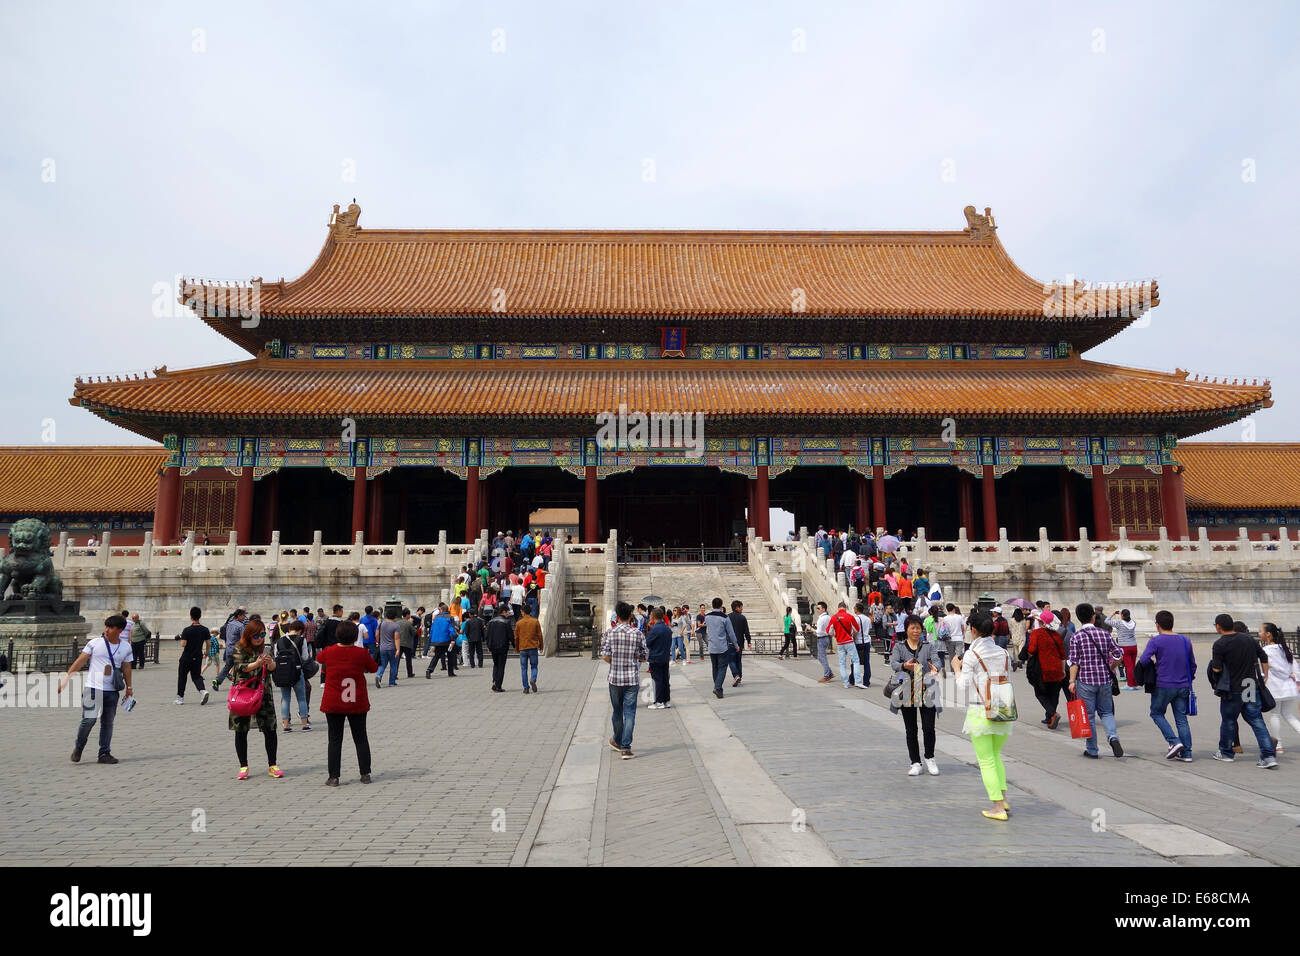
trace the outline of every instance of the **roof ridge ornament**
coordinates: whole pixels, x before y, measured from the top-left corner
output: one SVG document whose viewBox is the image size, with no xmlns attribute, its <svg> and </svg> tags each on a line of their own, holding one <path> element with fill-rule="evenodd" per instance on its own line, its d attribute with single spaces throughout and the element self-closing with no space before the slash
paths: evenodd
<svg viewBox="0 0 1300 956">
<path fill-rule="evenodd" d="M 982 216 L 977 213 L 976 208 L 972 205 L 967 205 L 963 211 L 968 224 L 967 231 L 972 239 L 981 240 L 993 238 L 996 231 L 996 225 L 990 207 L 986 207 Z"/>
<path fill-rule="evenodd" d="M 345 238 L 353 236 L 359 229 L 358 221 L 361 209 L 356 203 L 354 198 L 352 203 L 348 206 L 347 210 L 341 212 L 339 204 L 334 204 L 332 213 L 328 224 L 332 235 L 336 238 Z"/>
</svg>

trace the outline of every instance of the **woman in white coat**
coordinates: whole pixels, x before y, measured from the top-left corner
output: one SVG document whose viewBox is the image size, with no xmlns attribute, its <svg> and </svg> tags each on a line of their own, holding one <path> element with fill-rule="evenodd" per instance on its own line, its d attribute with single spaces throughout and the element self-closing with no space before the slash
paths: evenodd
<svg viewBox="0 0 1300 956">
<path fill-rule="evenodd" d="M 1006 685 L 1009 680 L 1012 662 L 1010 654 L 993 639 L 994 623 L 990 615 L 981 613 L 974 616 L 970 623 L 972 642 L 954 665 L 959 686 L 964 690 L 968 706 L 963 732 L 970 734 L 987 794 L 992 804 L 991 810 L 982 811 L 984 817 L 1005 822 L 1011 809 L 1006 797 L 1006 773 L 1001 754 L 1004 745 L 1011 734 L 1012 724 L 1010 720 L 990 720 L 984 703 L 993 695 L 992 684 Z"/>
<path fill-rule="evenodd" d="M 1300 734 L 1300 665 L 1294 659 L 1277 626 L 1272 623 L 1263 623 L 1258 633 L 1269 662 L 1269 672 L 1266 686 L 1276 700 L 1276 707 L 1270 716 L 1272 734 L 1276 739 L 1280 735 L 1282 719 L 1286 720 L 1293 730 Z M 1283 751 L 1279 740 L 1275 746 L 1276 752 L 1280 755 Z"/>
</svg>

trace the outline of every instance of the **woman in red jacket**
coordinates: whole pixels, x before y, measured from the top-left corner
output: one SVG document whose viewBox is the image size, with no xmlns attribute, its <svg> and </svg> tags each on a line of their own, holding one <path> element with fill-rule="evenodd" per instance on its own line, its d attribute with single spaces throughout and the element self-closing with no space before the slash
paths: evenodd
<svg viewBox="0 0 1300 956">
<path fill-rule="evenodd" d="M 361 784 L 371 784 L 371 756 L 366 727 L 366 721 L 369 705 L 366 674 L 377 672 L 378 664 L 364 648 L 357 646 L 358 627 L 356 622 L 349 620 L 339 624 L 335 632 L 337 643 L 320 651 L 316 658 L 326 675 L 320 710 L 326 715 L 328 735 L 327 765 L 328 773 L 326 786 L 340 786 L 341 756 L 345 718 L 350 727 L 358 758 Z"/>
</svg>

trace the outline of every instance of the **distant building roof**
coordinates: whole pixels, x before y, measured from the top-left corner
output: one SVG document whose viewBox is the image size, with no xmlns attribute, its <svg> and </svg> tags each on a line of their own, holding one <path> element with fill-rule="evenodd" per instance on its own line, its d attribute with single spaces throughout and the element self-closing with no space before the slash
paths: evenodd
<svg viewBox="0 0 1300 956">
<path fill-rule="evenodd" d="M 156 446 L 0 446 L 0 514 L 37 515 L 64 513 L 153 513 L 157 486 L 157 471 L 168 459 L 167 450 Z"/>
<path fill-rule="evenodd" d="M 1234 509 L 1300 508 L 1300 443 L 1205 442 L 1201 443 L 1179 443 L 1175 455 L 1184 468 L 1184 488 L 1188 508 Z"/>
<path fill-rule="evenodd" d="M 531 528 L 538 528 L 576 526 L 579 522 L 579 511 L 575 508 L 544 508 L 531 513 L 529 517 L 529 524 Z"/>
</svg>

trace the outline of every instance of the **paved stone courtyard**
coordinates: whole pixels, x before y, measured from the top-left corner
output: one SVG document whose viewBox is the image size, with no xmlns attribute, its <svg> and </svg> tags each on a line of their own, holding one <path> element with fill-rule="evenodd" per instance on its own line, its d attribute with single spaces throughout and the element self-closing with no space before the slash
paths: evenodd
<svg viewBox="0 0 1300 956">
<path fill-rule="evenodd" d="M 746 655 L 744 684 L 713 699 L 708 661 L 672 668 L 674 708 L 659 712 L 638 707 L 633 761 L 622 761 L 609 747 L 609 707 L 604 664 L 573 657 L 542 661 L 539 696 L 521 694 L 516 660 L 509 661 L 505 694 L 490 694 L 487 673 L 470 669 L 425 680 L 418 660 L 416 677 L 372 694 L 370 727 L 375 783 L 359 785 L 350 738 L 344 737 L 343 787 L 325 789 L 325 728 L 279 736 L 281 781 L 264 775 L 260 734 L 250 736 L 251 779 L 240 783 L 223 700 L 200 707 L 193 691 L 175 707 L 175 658 L 136 674 L 139 707 L 117 717 L 114 767 L 94 763 L 94 734 L 81 765 L 68 761 L 79 712 L 72 708 L 0 708 L 0 757 L 8 781 L 0 798 L 0 844 L 7 864 L 222 864 L 759 865 L 895 863 L 1065 865 L 1295 865 L 1300 863 L 1300 741 L 1284 726 L 1282 767 L 1259 771 L 1250 752 L 1229 765 L 1208 759 L 1218 728 L 1217 705 L 1207 693 L 1193 722 L 1196 763 L 1165 762 L 1164 743 L 1146 715 L 1147 695 L 1125 691 L 1117 706 L 1126 759 L 1082 760 L 1080 743 L 1035 724 L 1032 692 L 1017 675 L 1023 718 L 1005 750 L 1014 818 L 1002 825 L 978 816 L 986 801 L 959 712 L 939 716 L 939 777 L 908 778 L 901 719 L 890 715 L 879 689 L 886 669 L 877 655 L 872 689 L 816 684 L 819 668 L 809 657 L 785 662 Z"/>
</svg>

